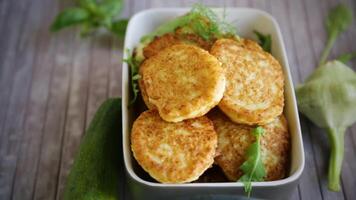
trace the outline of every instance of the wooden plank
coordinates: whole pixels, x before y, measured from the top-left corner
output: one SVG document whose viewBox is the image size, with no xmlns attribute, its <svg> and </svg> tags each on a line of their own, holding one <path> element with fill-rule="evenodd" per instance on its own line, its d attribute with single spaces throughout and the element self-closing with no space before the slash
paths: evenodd
<svg viewBox="0 0 356 200">
<path fill-rule="evenodd" d="M 222 0 L 204 0 L 202 3 L 207 6 L 212 7 L 222 7 L 226 6 L 224 7 L 232 6 L 233 4 L 233 2 L 229 2 Z M 192 3 L 194 3 L 193 0 Z"/>
<path fill-rule="evenodd" d="M 69 92 L 68 102 L 65 120 L 64 134 L 62 138 L 61 145 L 60 163 L 58 175 L 56 195 L 56 199 L 62 199 L 66 178 L 72 165 L 74 156 L 76 152 L 85 129 L 85 123 L 87 103 L 87 99 L 89 87 L 89 73 L 91 66 L 90 60 L 91 50 L 91 40 L 84 40 L 78 36 L 74 40 L 72 48 L 74 48 L 73 57 L 73 66 L 72 79 Z"/>
<path fill-rule="evenodd" d="M 130 7 L 130 11 L 131 15 L 135 15 L 134 14 L 147 8 L 149 3 L 148 0 L 142 0 L 140 1 L 132 1 L 132 2 L 130 1 L 131 6 Z"/>
<path fill-rule="evenodd" d="M 6 120 L 6 114 L 8 110 L 10 97 L 13 86 L 12 81 L 13 83 L 14 75 L 17 68 L 13 67 L 16 57 L 16 53 L 18 45 L 20 34 L 23 29 L 23 24 L 27 16 L 26 8 L 28 7 L 29 1 L 25 0 L 20 0 L 10 4 L 8 9 L 9 13 L 4 20 L 4 23 L 0 30 L 2 37 L 0 37 L 0 66 L 1 64 L 0 73 L 0 137 L 3 137 L 5 141 L 5 137 L 6 139 L 4 128 Z M 5 148 L 0 148 L 0 155 L 1 151 Z"/>
<path fill-rule="evenodd" d="M 50 92 L 48 102 L 48 107 L 45 120 L 44 121 L 44 128 L 42 137 L 41 150 L 39 154 L 36 180 L 34 185 L 34 199 L 55 199 L 56 195 L 58 171 L 59 171 L 60 157 L 61 150 L 62 140 L 64 130 L 65 118 L 67 109 L 66 108 L 68 101 L 68 95 L 72 70 L 72 57 L 74 49 L 73 46 L 74 33 L 72 28 L 71 30 L 67 30 L 51 35 L 51 39 L 56 40 L 56 53 L 52 58 L 52 65 L 54 65 L 54 70 L 50 86 Z M 68 6 L 68 2 L 61 2 L 60 8 L 48 15 L 51 20 L 57 12 L 63 8 Z M 51 5 L 55 8 L 59 6 Z"/>
<path fill-rule="evenodd" d="M 56 195 L 57 181 L 56 177 L 58 176 L 61 148 L 62 143 L 61 143 L 63 135 L 67 108 L 69 87 L 70 87 L 72 60 L 71 58 L 73 51 L 71 40 L 73 37 L 73 33 L 63 32 L 56 40 L 66 41 L 57 45 L 57 52 L 54 57 L 53 64 L 55 68 L 54 71 L 52 81 L 50 85 L 50 93 L 46 118 L 44 122 L 44 128 L 37 172 L 37 179 L 35 183 L 34 198 L 37 199 L 55 199 Z"/>
<path fill-rule="evenodd" d="M 255 1 L 250 1 L 251 8 L 252 7 L 258 9 L 263 10 L 267 12 L 271 12 L 271 4 L 270 6 L 269 1 L 265 0 L 257 0 L 259 1 L 253 0 Z"/>
<path fill-rule="evenodd" d="M 251 1 L 248 0 L 238 0 L 234 2 L 234 6 L 237 7 L 249 7 L 250 6 L 249 2 Z"/>
<path fill-rule="evenodd" d="M 43 16 L 47 16 L 53 11 L 53 7 L 49 6 L 50 2 L 40 1 L 42 2 L 33 2 L 33 9 L 30 8 L 32 13 L 37 12 L 38 9 L 44 9 L 45 10 L 36 16 L 41 20 L 35 23 L 40 23 L 39 31 L 35 35 L 38 39 L 36 52 L 34 66 L 32 83 L 30 91 L 30 97 L 27 103 L 29 108 L 26 117 L 24 125 L 24 133 L 22 140 L 20 154 L 17 163 L 12 196 L 13 199 L 32 199 L 38 161 L 40 151 L 43 126 L 43 121 L 45 120 L 46 112 L 48 106 L 47 101 L 49 92 L 51 76 L 53 67 L 52 61 L 55 54 L 55 48 L 54 41 L 50 36 L 48 29 L 49 24 L 51 19 Z M 33 31 L 29 26 L 29 32 Z M 35 39 L 30 37 L 30 40 Z M 47 9 L 44 8 L 50 7 Z"/>
<path fill-rule="evenodd" d="M 88 127 L 97 109 L 107 98 L 108 94 L 107 87 L 109 79 L 108 80 L 109 75 L 110 57 L 111 57 L 110 53 L 111 47 L 111 38 L 108 36 L 102 35 L 104 36 L 98 36 L 92 39 L 94 43 L 91 53 L 91 60 L 92 68 L 90 72 L 89 83 L 90 83 L 89 88 L 88 100 L 86 122 L 86 127 Z"/>
<path fill-rule="evenodd" d="M 36 45 L 37 37 L 36 33 L 40 29 L 41 21 L 41 13 L 33 13 L 36 8 L 38 2 L 32 1 L 30 6 L 25 9 L 25 20 L 19 35 L 18 35 L 15 53 L 16 57 L 9 63 L 13 71 L 13 81 L 12 83 L 13 89 L 9 95 L 9 102 L 6 106 L 6 120 L 2 131 L 1 150 L 1 154 L 5 156 L 5 160 L 11 161 L 11 167 L 5 168 L 10 171 L 1 172 L 7 175 L 3 178 L 7 181 L 7 186 L 1 191 L 1 198 L 7 199 L 11 197 L 14 184 L 14 177 L 16 170 L 19 150 L 25 128 L 35 128 L 34 126 L 26 127 L 24 123 L 33 119 L 27 117 L 30 110 L 28 110 L 29 92 L 31 87 L 31 83 L 34 65 L 34 56 L 37 49 Z M 31 188 L 25 189 L 27 190 L 22 191 L 25 200 L 27 198 L 28 192 Z M 35 111 L 39 107 L 35 107 L 30 111 Z M 24 6 L 28 6 L 26 2 Z M 10 83 L 6 83 L 7 86 Z"/>
<path fill-rule="evenodd" d="M 184 1 L 173 1 L 155 0 L 145 0 L 146 3 L 144 8 L 157 7 L 181 7 L 184 3 Z M 132 5 L 132 9 L 133 13 L 132 14 L 136 13 L 138 11 L 136 3 L 133 3 Z"/>
<path fill-rule="evenodd" d="M 9 11 L 10 4 L 9 1 L 0 1 L 0 30 L 3 30 L 0 32 L 5 32 L 4 29 L 3 24 L 4 26 L 4 24 L 7 19 L 7 18 Z"/>
</svg>

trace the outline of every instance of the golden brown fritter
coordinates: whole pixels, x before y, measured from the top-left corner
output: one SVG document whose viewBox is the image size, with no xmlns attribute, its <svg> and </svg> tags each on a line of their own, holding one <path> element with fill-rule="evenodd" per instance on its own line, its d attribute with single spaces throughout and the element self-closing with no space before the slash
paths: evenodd
<svg viewBox="0 0 356 200">
<path fill-rule="evenodd" d="M 255 141 L 255 137 L 250 132 L 256 127 L 247 125 L 237 124 L 228 119 L 222 112 L 217 109 L 215 109 L 208 114 L 208 116 L 213 122 L 215 130 L 218 135 L 218 142 L 217 155 L 215 158 L 215 163 L 220 166 L 229 180 L 236 181 L 242 176 L 242 172 L 240 169 L 241 164 L 245 161 L 245 155 L 248 147 Z M 272 123 L 262 126 L 266 130 L 261 139 L 262 153 L 262 158 L 266 171 L 266 175 L 265 180 L 269 181 L 281 179 L 286 176 L 289 158 L 290 140 L 290 136 L 288 131 L 286 118 L 282 115 L 275 119 Z"/>
<path fill-rule="evenodd" d="M 147 58 L 151 57 L 155 55 L 160 51 L 166 48 L 176 44 L 179 44 L 184 43 L 176 37 L 173 33 L 168 33 L 161 36 L 157 37 L 146 46 L 143 50 L 143 55 Z"/>
<path fill-rule="evenodd" d="M 212 108 L 219 103 L 223 95 L 225 88 L 225 78 L 223 70 L 219 61 L 213 56 L 206 51 L 193 45 L 175 45 L 165 49 L 158 54 L 144 61 L 142 65 L 142 77 L 148 98 L 148 102 L 154 105 L 158 110 L 161 117 L 165 120 L 171 122 L 178 122 L 187 119 L 203 116 Z"/>
<path fill-rule="evenodd" d="M 135 158 L 145 171 L 146 171 L 156 180 L 163 183 L 184 183 L 193 181 L 199 178 L 200 175 L 213 164 L 215 152 L 217 145 L 217 135 L 214 129 L 212 122 L 205 116 L 176 123 L 167 122 L 161 119 L 156 110 L 151 110 L 141 113 L 134 123 L 131 134 L 131 148 Z"/>
<path fill-rule="evenodd" d="M 149 98 L 148 98 L 144 82 L 142 78 L 142 70 L 144 66 L 142 64 L 139 69 L 139 74 L 141 77 L 138 81 L 141 96 L 145 104 L 148 109 L 152 109 L 156 107 L 151 103 L 149 102 Z"/>
<path fill-rule="evenodd" d="M 148 45 L 143 48 L 143 56 L 146 58 L 152 57 L 158 53 L 162 50 L 168 47 L 178 44 L 189 44 L 197 46 L 206 50 L 209 51 L 211 47 L 213 44 L 214 40 L 208 41 L 205 40 L 196 34 L 192 32 L 188 32 L 184 30 L 182 29 L 184 28 L 179 28 L 173 33 L 168 33 L 158 37 L 154 38 L 154 40 L 147 44 Z M 139 86 L 141 93 L 141 95 L 147 107 L 147 108 L 151 109 L 155 106 L 149 102 L 148 99 L 145 89 L 143 80 L 141 78 L 139 81 Z"/>
<path fill-rule="evenodd" d="M 267 52 L 263 51 L 261 47 L 254 41 L 244 39 L 239 42 L 231 39 L 219 39 L 214 44 L 210 51 L 212 55 L 216 56 L 220 62 L 222 62 L 226 78 L 226 88 L 223 99 L 219 104 L 219 108 L 233 121 L 237 123 L 247 124 L 251 125 L 256 124 L 265 124 L 271 122 L 282 113 L 284 104 L 284 78 L 281 66 L 277 60 Z"/>
<path fill-rule="evenodd" d="M 211 47 L 213 44 L 214 40 L 208 41 L 205 40 L 198 35 L 194 33 L 185 31 L 181 28 L 179 28 L 173 33 L 168 33 L 161 36 L 155 37 L 151 42 L 147 44 L 147 46 L 143 48 L 143 54 L 145 58 L 148 58 L 153 56 L 160 52 L 162 50 L 173 45 L 180 44 L 188 44 L 197 46 L 206 50 L 209 51 Z"/>
<path fill-rule="evenodd" d="M 179 28 L 175 31 L 175 34 L 176 38 L 177 38 L 184 43 L 189 44 L 195 45 L 205 50 L 209 51 L 215 41 L 215 39 L 207 40 L 204 39 L 198 35 L 191 31 L 188 31 L 183 28 Z"/>
</svg>

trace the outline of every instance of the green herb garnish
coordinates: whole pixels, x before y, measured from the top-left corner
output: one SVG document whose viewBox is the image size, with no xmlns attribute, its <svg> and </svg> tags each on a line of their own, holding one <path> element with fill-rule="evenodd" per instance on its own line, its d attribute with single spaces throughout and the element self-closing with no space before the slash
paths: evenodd
<svg viewBox="0 0 356 200">
<path fill-rule="evenodd" d="M 91 33 L 100 28 L 105 28 L 109 31 L 113 33 L 120 38 L 124 38 L 125 33 L 127 24 L 127 19 L 123 19 L 119 20 L 115 19 L 117 15 L 121 12 L 123 5 L 123 0 L 103 0 L 99 1 L 95 0 L 77 0 L 77 7 L 68 8 L 59 13 L 56 17 L 50 28 L 51 31 L 55 32 L 67 27 L 77 25 L 81 25 L 81 35 L 86 36 Z"/>
<path fill-rule="evenodd" d="M 271 48 L 272 42 L 271 35 L 269 34 L 262 34 L 262 33 L 255 30 L 254 31 L 254 32 L 256 35 L 259 41 L 260 46 L 264 49 L 263 50 L 269 53 L 271 53 Z"/>
<path fill-rule="evenodd" d="M 296 88 L 296 92 L 299 111 L 308 117 L 315 124 L 327 130 L 329 140 L 331 148 L 331 154 L 329 162 L 328 181 L 328 188 L 333 191 L 340 191 L 340 176 L 344 154 L 344 137 L 346 129 L 353 124 L 356 120 L 356 75 L 353 70 L 341 62 L 337 60 L 325 62 L 334 43 L 338 35 L 345 30 L 351 24 L 352 18 L 351 12 L 345 5 L 339 5 L 331 11 L 327 19 L 326 27 L 329 34 L 328 42 L 324 50 L 317 69 L 308 77 L 305 83 Z M 340 59 L 345 62 L 353 56 L 351 55 L 343 55 Z"/>
<path fill-rule="evenodd" d="M 336 39 L 339 35 L 340 33 L 344 32 L 347 28 L 347 27 L 351 25 L 352 21 L 352 13 L 350 9 L 346 6 L 342 4 L 339 4 L 339 5 L 332 9 L 328 16 L 326 20 L 326 29 L 328 33 L 328 38 L 326 46 L 323 51 L 319 62 L 319 66 L 320 66 L 325 63 L 326 60 L 330 53 L 330 51 L 334 44 Z"/>
<path fill-rule="evenodd" d="M 340 55 L 336 60 L 338 60 L 343 63 L 346 64 L 351 60 L 351 59 L 356 58 L 356 52 L 352 52 L 354 53 L 348 53 Z"/>
<path fill-rule="evenodd" d="M 136 100 L 138 96 L 139 91 L 138 86 L 138 80 L 141 78 L 138 72 L 139 72 L 139 70 L 140 62 L 136 59 L 135 58 L 134 53 L 130 53 L 129 49 L 128 51 L 127 49 L 128 56 L 129 57 L 123 60 L 129 65 L 130 69 L 130 77 L 132 92 L 132 97 L 130 101 L 129 105 L 132 105 Z"/>
<path fill-rule="evenodd" d="M 264 133 L 264 129 L 259 126 L 254 129 L 253 129 L 251 133 L 255 136 L 256 140 L 255 142 L 251 144 L 248 148 L 245 156 L 246 160 L 240 167 L 244 174 L 244 175 L 238 180 L 243 182 L 245 191 L 248 195 L 249 198 L 252 190 L 252 186 L 251 182 L 254 181 L 263 181 L 264 176 L 265 178 L 266 172 L 262 161 L 261 146 L 261 137 Z"/>
<path fill-rule="evenodd" d="M 236 37 L 236 31 L 234 27 L 230 24 L 221 19 L 209 8 L 200 4 L 194 4 L 190 12 L 185 15 L 178 17 L 159 26 L 156 30 L 149 34 L 145 36 L 141 39 L 141 42 L 145 42 L 150 41 L 154 39 L 154 37 L 163 35 L 167 33 L 175 31 L 178 28 L 183 28 L 192 32 L 193 32 L 201 37 L 206 40 L 209 40 L 213 38 L 230 37 Z"/>
</svg>

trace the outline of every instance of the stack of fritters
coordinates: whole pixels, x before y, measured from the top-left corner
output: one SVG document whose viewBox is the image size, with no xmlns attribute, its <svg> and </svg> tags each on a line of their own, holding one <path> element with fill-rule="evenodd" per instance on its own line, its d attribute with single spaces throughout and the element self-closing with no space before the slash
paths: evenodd
<svg viewBox="0 0 356 200">
<path fill-rule="evenodd" d="M 219 166 L 230 181 L 237 181 L 242 174 L 240 166 L 246 160 L 245 155 L 247 149 L 254 140 L 251 130 L 259 125 L 265 129 L 265 133 L 262 138 L 262 155 L 267 174 L 264 180 L 275 180 L 283 178 L 287 171 L 290 144 L 286 119 L 282 115 L 284 103 L 284 79 L 281 66 L 275 58 L 261 48 L 256 42 L 245 39 L 222 39 L 207 41 L 192 33 L 184 33 L 178 29 L 174 32 L 156 38 L 143 49 L 144 61 L 141 65 L 139 71 L 141 76 L 139 84 L 142 97 L 149 110 L 142 113 L 134 123 L 131 135 L 131 145 L 134 156 L 143 169 L 159 182 L 166 183 L 184 183 L 196 180 L 215 162 Z M 216 105 L 221 111 L 216 108 L 210 112 Z"/>
</svg>

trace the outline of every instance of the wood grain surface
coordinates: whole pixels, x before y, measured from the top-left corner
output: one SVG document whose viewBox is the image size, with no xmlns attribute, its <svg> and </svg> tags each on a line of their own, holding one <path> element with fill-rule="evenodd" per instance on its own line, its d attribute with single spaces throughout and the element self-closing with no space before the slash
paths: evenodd
<svg viewBox="0 0 356 200">
<path fill-rule="evenodd" d="M 75 28 L 67 29 L 55 34 L 49 33 L 48 27 L 58 11 L 73 5 L 74 0 L 0 0 L 0 168 L 0 200 L 15 199 L 61 199 L 66 179 L 82 137 L 98 106 L 107 98 L 121 95 L 121 84 L 122 42 L 107 35 L 88 39 L 79 38 L 79 31 Z M 329 9 L 340 2 L 347 4 L 356 15 L 356 0 L 224 0 L 206 0 L 201 2 L 210 6 L 252 7 L 267 11 L 275 17 L 280 26 L 286 46 L 294 84 L 300 83 L 314 70 L 326 40 L 326 33 L 324 29 L 324 20 Z M 356 124 L 347 130 L 345 142 L 345 158 L 342 171 L 342 191 L 337 193 L 328 191 L 326 178 L 329 146 L 325 132 L 314 125 L 301 115 L 301 121 L 306 159 L 306 166 L 298 187 L 289 199 L 315 200 L 324 199 L 356 199 L 356 128 Z M 186 0 L 126 0 L 122 17 L 129 17 L 141 10 L 156 7 L 188 7 L 198 1 Z M 356 51 L 356 19 L 351 28 L 338 39 L 330 57 L 334 58 L 341 53 Z M 127 186 L 122 184 L 120 188 L 124 195 Z M 355 60 L 349 64 L 355 71 L 356 65 Z"/>
</svg>

